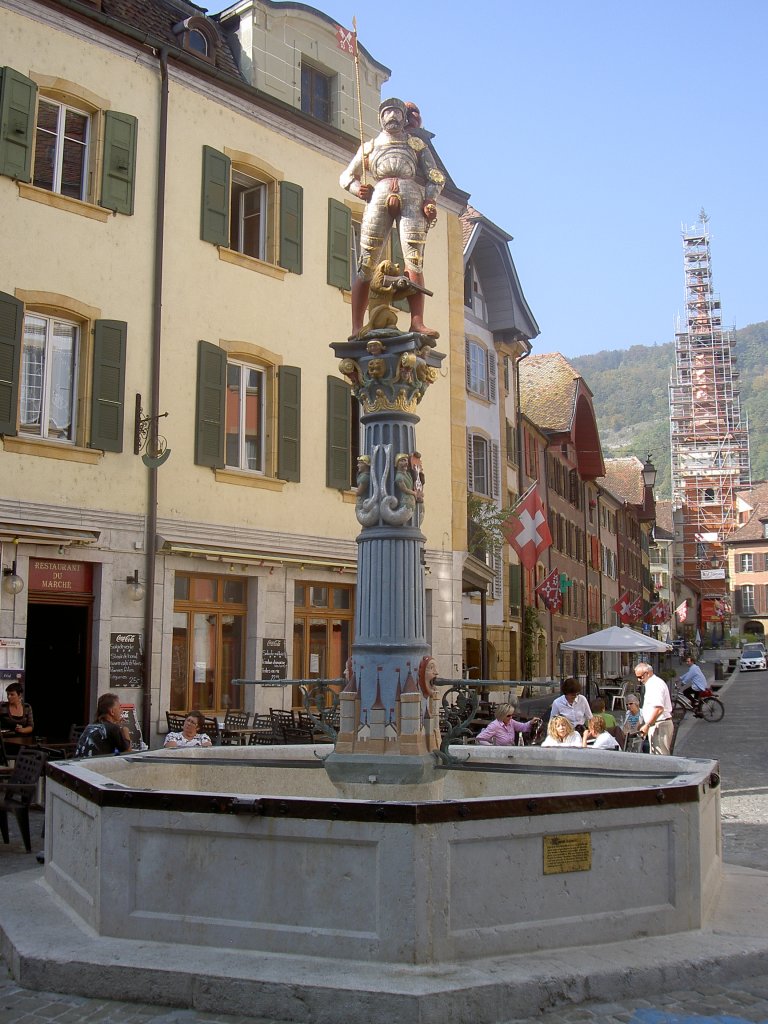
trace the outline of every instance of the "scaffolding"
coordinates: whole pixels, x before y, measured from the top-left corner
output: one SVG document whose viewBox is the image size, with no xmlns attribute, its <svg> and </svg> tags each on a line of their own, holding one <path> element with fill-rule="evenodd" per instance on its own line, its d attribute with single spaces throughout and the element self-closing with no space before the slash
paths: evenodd
<svg viewBox="0 0 768 1024">
<path fill-rule="evenodd" d="M 708 218 L 703 211 L 695 228 L 683 230 L 686 324 L 675 335 L 675 363 L 669 387 L 672 495 L 673 507 L 682 530 L 682 576 L 700 592 L 703 600 L 722 601 L 727 591 L 725 541 L 737 526 L 736 491 L 750 483 L 750 463 L 748 425 L 742 418 L 734 329 L 722 327 L 721 304 L 713 289 Z"/>
</svg>

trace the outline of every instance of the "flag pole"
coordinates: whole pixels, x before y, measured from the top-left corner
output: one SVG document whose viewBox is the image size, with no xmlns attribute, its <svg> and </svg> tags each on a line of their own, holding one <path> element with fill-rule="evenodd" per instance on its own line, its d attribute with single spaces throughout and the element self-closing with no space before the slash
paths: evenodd
<svg viewBox="0 0 768 1024">
<path fill-rule="evenodd" d="M 361 176 L 361 184 L 366 185 L 366 165 L 364 149 L 364 131 L 362 107 L 360 79 L 357 30 L 356 17 L 353 16 L 352 20 L 353 28 L 353 55 L 355 71 L 356 90 L 361 154 L 362 169 Z"/>
</svg>

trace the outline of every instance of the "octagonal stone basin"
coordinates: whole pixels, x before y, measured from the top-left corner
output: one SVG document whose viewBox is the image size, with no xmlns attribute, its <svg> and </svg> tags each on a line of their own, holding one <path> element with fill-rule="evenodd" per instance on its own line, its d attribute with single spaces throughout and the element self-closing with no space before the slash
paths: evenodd
<svg viewBox="0 0 768 1024">
<path fill-rule="evenodd" d="M 98 934 L 132 939 L 404 964 L 430 964 L 684 931 L 702 927 L 716 899 L 722 871 L 718 766 L 714 761 L 582 750 L 453 748 L 455 755 L 470 758 L 431 787 L 360 787 L 355 796 L 339 795 L 321 765 L 329 747 L 323 745 L 177 750 L 49 765 L 44 883 Z"/>
</svg>

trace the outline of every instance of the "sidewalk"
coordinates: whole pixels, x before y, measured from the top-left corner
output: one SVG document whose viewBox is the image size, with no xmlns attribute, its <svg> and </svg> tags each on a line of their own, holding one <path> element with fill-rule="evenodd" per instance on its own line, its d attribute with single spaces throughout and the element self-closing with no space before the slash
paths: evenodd
<svg viewBox="0 0 768 1024">
<path fill-rule="evenodd" d="M 717 758 L 720 762 L 723 792 L 723 844 L 726 863 L 768 872 L 768 768 L 764 757 L 765 743 L 762 709 L 768 681 L 768 672 L 733 676 L 719 692 L 727 708 L 723 721 L 712 723 L 687 717 L 680 730 L 676 752 L 688 756 Z M 516 1017 L 514 1003 L 510 1003 L 505 1024 L 654 1024 L 768 1024 L 768 959 L 746 978 L 730 980 L 713 956 L 703 958 L 694 988 L 665 992 L 663 980 L 671 975 L 660 961 L 657 980 L 642 997 L 611 1002 L 590 1002 L 554 1009 L 532 1018 Z M 262 1024 L 277 1024 L 259 1017 L 240 1017 L 124 1002 L 101 1000 L 24 990 L 10 980 L 0 980 L 0 1024 L 40 1024 L 44 1021 L 79 1022 L 97 1021 L 107 1024 L 234 1024 L 247 1021 Z M 35 867 L 34 855 L 24 854 L 14 820 L 10 822 L 12 846 L 0 849 L 0 875 Z M 33 813 L 33 850 L 38 850 L 42 814 Z M 448 1024 L 473 1024 L 461 1018 L 460 1004 Z M 722 934 L 723 950 L 732 946 L 732 936 Z M 322 1024 L 354 1024 L 346 1018 L 335 1021 L 324 1020 Z M 304 1024 L 320 1024 L 307 1016 Z M 666 944 L 662 938 L 659 942 L 659 955 Z"/>
</svg>

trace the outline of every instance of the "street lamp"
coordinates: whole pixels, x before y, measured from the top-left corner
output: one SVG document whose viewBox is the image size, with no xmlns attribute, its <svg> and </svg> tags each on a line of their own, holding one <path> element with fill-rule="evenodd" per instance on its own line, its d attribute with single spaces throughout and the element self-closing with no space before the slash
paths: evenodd
<svg viewBox="0 0 768 1024">
<path fill-rule="evenodd" d="M 651 460 L 651 455 L 649 452 L 642 470 L 642 475 L 645 486 L 652 489 L 656 483 L 657 471 Z"/>
<path fill-rule="evenodd" d="M 17 573 L 17 564 L 14 558 L 11 568 L 4 568 L 2 584 L 3 590 L 10 595 L 16 595 L 22 591 L 24 587 L 24 581 Z"/>
</svg>

